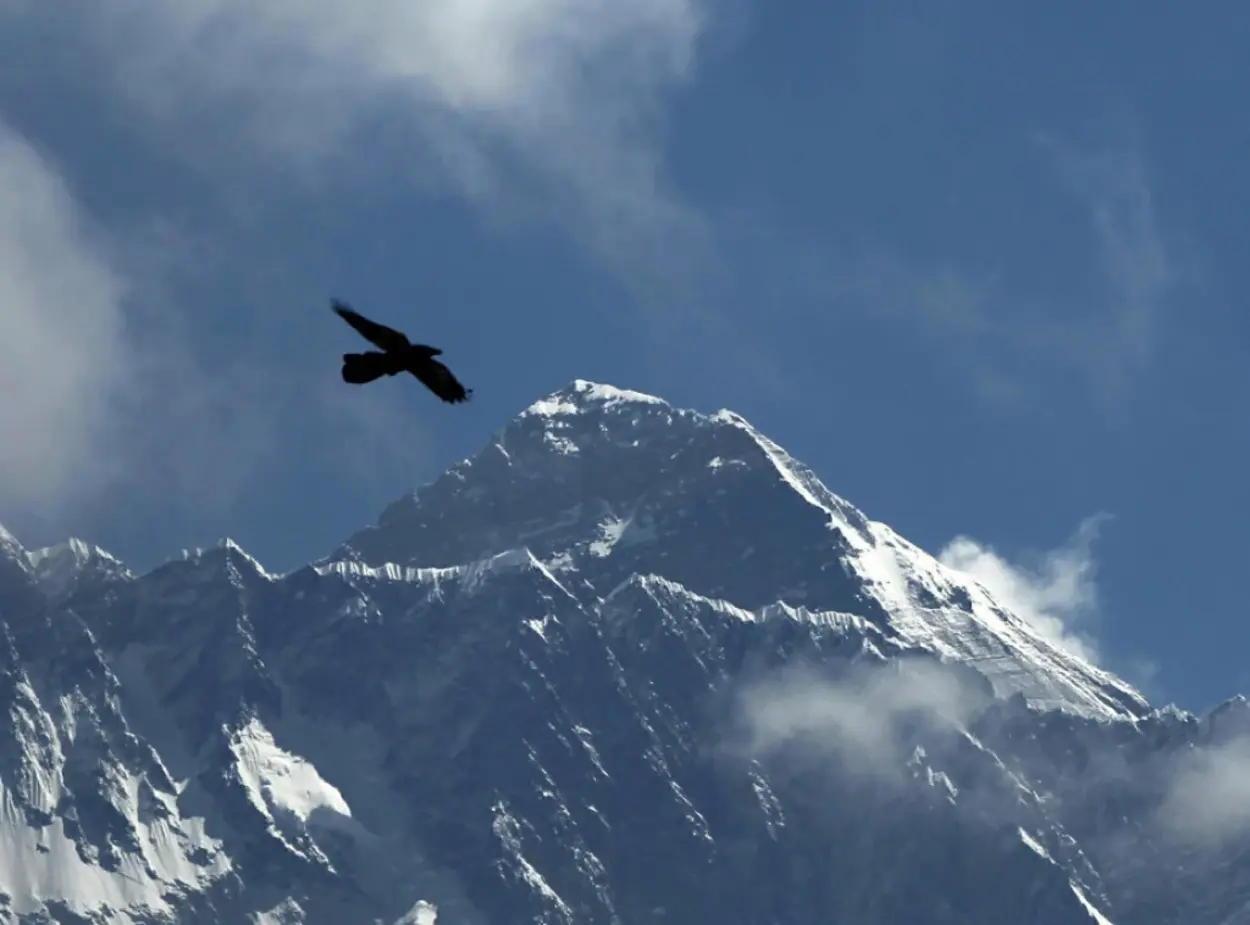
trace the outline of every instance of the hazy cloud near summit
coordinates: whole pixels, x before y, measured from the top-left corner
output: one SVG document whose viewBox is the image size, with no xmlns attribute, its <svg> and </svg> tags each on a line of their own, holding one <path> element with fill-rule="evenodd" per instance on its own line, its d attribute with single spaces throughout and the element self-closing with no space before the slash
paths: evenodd
<svg viewBox="0 0 1250 925">
<path fill-rule="evenodd" d="M 1047 640 L 1095 664 L 1099 657 L 1096 643 L 1083 626 L 1098 614 L 1098 602 L 1092 545 L 1107 515 L 1097 515 L 1084 520 L 1069 541 L 1059 548 L 1035 557 L 1032 563 L 1010 563 L 992 548 L 966 536 L 957 536 L 942 549 L 938 557 L 943 565 L 971 576 L 987 588 L 995 598 L 1015 614 L 1025 620 Z"/>
<path fill-rule="evenodd" d="M 1250 736 L 1242 736 L 1224 743 L 1196 748 L 1184 755 L 1169 784 L 1166 796 L 1157 814 L 1157 820 L 1168 835 L 1186 844 L 1218 848 L 1232 839 L 1250 834 Z"/>
<path fill-rule="evenodd" d="M 900 772 L 905 756 L 900 749 L 900 730 L 903 723 L 920 721 L 932 728 L 964 725 L 982 700 L 964 681 L 942 665 L 919 661 L 859 666 L 836 680 L 808 667 L 790 667 L 743 687 L 738 694 L 738 715 L 743 733 L 740 746 L 745 754 L 760 756 L 796 749 L 818 757 L 836 760 L 847 772 L 888 777 Z"/>
</svg>

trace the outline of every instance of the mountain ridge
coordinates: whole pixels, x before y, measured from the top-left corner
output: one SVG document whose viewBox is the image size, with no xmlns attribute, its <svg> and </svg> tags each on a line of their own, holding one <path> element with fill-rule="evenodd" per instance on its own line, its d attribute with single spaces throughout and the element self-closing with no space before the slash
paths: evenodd
<svg viewBox="0 0 1250 925">
<path fill-rule="evenodd" d="M 276 575 L 228 539 L 135 576 L 105 551 L 74 541 L 30 553 L 0 528 L 0 707 L 12 720 L 0 733 L 0 921 L 340 923 L 697 922 L 796 924 L 822 919 L 892 925 L 914 922 L 1157 925 L 1238 925 L 1250 901 L 1250 865 L 1239 853 L 1173 838 L 1179 782 L 1250 731 L 1250 706 L 1236 697 L 1202 717 L 1170 707 L 1153 708 L 1128 684 L 1045 641 L 983 589 L 861 513 L 733 412 L 702 415 L 642 394 L 579 380 L 527 407 L 473 456 L 389 507 L 325 558 Z"/>
<path fill-rule="evenodd" d="M 719 479 L 740 482 L 750 476 L 760 504 L 810 507 L 814 515 L 796 515 L 787 525 L 793 535 L 800 530 L 814 548 L 789 587 L 727 588 L 683 574 L 669 575 L 692 589 L 751 608 L 782 598 L 796 604 L 810 599 L 813 574 L 842 571 L 821 582 L 824 598 L 810 600 L 817 609 L 869 610 L 918 642 L 939 647 L 955 658 L 997 658 L 1005 645 L 1030 647 L 1041 658 L 1081 665 L 1076 699 L 1048 696 L 1050 702 L 1135 715 L 1149 708 L 1143 696 L 1124 681 L 1055 648 L 994 598 L 986 588 L 942 564 L 826 488 L 813 473 L 731 410 L 708 415 L 673 407 L 660 398 L 576 379 L 571 385 L 533 403 L 497 433 L 482 452 L 453 466 L 437 480 L 386 508 L 377 524 L 350 536 L 330 559 L 359 557 L 377 564 L 401 549 L 414 562 L 456 558 L 435 528 L 444 521 L 468 524 L 466 546 L 497 548 L 525 545 L 542 559 L 544 546 L 586 549 L 576 560 L 582 574 L 598 548 L 614 548 L 624 539 L 642 547 L 659 521 L 671 520 L 663 504 L 651 504 L 648 497 L 667 494 L 668 507 L 683 510 L 672 498 L 710 469 Z M 640 464 L 648 479 L 609 502 L 607 511 L 588 512 L 570 495 L 600 497 L 585 472 L 606 447 L 643 455 L 636 447 L 660 430 L 668 463 Z M 521 506 L 544 489 L 538 508 L 558 508 L 566 518 L 539 534 L 499 537 L 500 505 Z M 962 590 L 970 620 L 985 631 L 977 652 L 967 650 L 971 640 L 944 635 L 945 616 L 910 618 L 925 611 L 925 604 Z M 490 480 L 517 468 L 504 498 L 491 498 L 472 482 L 481 469 Z M 672 563 L 641 565 L 634 561 L 603 579 L 609 586 L 636 568 L 668 575 Z M 717 554 L 731 560 L 756 556 L 752 544 L 738 544 Z M 610 520 L 611 539 L 574 536 L 578 526 L 600 528 Z M 775 517 L 765 510 L 750 523 L 751 529 L 775 529 Z M 786 566 L 768 561 L 758 568 L 780 575 Z M 585 467 L 565 475 L 569 458 Z M 437 514 L 424 515 L 430 504 L 442 506 Z M 576 429 L 580 444 L 565 436 Z M 734 485 L 740 505 L 744 488 Z"/>
</svg>

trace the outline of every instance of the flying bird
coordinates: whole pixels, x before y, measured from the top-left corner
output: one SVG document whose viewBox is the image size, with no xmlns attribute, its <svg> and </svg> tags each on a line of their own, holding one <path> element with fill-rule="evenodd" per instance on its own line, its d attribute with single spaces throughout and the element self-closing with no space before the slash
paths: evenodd
<svg viewBox="0 0 1250 925">
<path fill-rule="evenodd" d="M 361 335 L 382 350 L 343 354 L 342 379 L 349 384 L 366 384 L 384 376 L 391 376 L 408 371 L 444 402 L 453 403 L 468 401 L 473 391 L 464 387 L 444 364 L 433 358 L 443 353 L 439 348 L 411 343 L 403 333 L 364 317 L 344 302 L 334 299 L 332 303 L 333 310 Z"/>
</svg>

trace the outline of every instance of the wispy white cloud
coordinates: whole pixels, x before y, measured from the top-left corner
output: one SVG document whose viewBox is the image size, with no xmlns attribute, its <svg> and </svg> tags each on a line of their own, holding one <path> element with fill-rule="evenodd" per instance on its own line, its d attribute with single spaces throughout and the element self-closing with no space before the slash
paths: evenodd
<svg viewBox="0 0 1250 925">
<path fill-rule="evenodd" d="M 1121 676 L 1135 687 L 1149 701 L 1153 703 L 1167 702 L 1166 689 L 1161 679 L 1162 666 L 1157 659 L 1145 655 L 1137 654 L 1119 659 L 1116 670 Z"/>
<path fill-rule="evenodd" d="M 53 523 L 115 490 L 131 494 L 136 502 L 157 485 L 165 495 L 164 505 L 207 511 L 224 506 L 250 474 L 257 453 L 270 440 L 273 398 L 265 383 L 249 382 L 236 367 L 209 373 L 197 363 L 177 329 L 177 312 L 151 312 L 150 292 L 127 271 L 112 238 L 92 224 L 54 163 L 8 125 L 0 122 L 0 387 L 7 399 L 0 403 L 0 507 L 8 514 Z"/>
<path fill-rule="evenodd" d="M 794 751 L 837 761 L 848 773 L 887 777 L 903 771 L 902 731 L 905 725 L 924 724 L 930 729 L 956 728 L 965 724 L 983 698 L 946 667 L 934 663 L 909 661 L 858 667 L 835 679 L 808 667 L 790 668 L 741 688 L 738 703 L 744 737 L 740 746 L 747 755 L 763 756 Z"/>
<path fill-rule="evenodd" d="M 446 0 L 364 0 L 360 2 L 204 0 L 154 5 L 135 0 L 57 5 L 11 0 L 0 4 L 0 85 L 20 75 L 24 87 L 72 83 L 95 94 L 151 152 L 173 157 L 213 184 L 214 200 L 239 221 L 281 199 L 272 187 L 296 179 L 295 192 L 339 193 L 376 182 L 460 194 L 488 221 L 555 220 L 633 287 L 655 293 L 705 258 L 708 228 L 667 184 L 662 164 L 663 96 L 686 81 L 714 0 Z M 152 490 L 155 477 L 179 502 L 221 512 L 278 457 L 287 407 L 301 391 L 333 413 L 329 433 L 351 430 L 355 440 L 327 441 L 327 456 L 421 430 L 409 417 L 364 395 L 360 415 L 285 364 L 237 353 L 212 358 L 185 322 L 195 302 L 179 264 L 202 264 L 231 250 L 222 240 L 197 241 L 188 255 L 174 216 L 146 216 L 159 235 L 115 228 L 93 232 L 61 176 L 10 128 L 5 130 L 4 230 L 6 378 L 44 397 L 6 408 L 3 435 L 32 434 L 5 446 L 7 504 L 39 508 L 100 492 L 104 483 Z M 356 449 L 347 464 L 377 470 L 368 452 Z M 41 356 L 65 357 L 59 376 Z M 411 440 L 390 458 L 412 459 Z M 24 421 L 43 420 L 37 435 Z"/>
<path fill-rule="evenodd" d="M 1190 271 L 1161 225 L 1141 145 L 1133 138 L 1096 148 L 1083 148 L 1044 134 L 1038 142 L 1050 154 L 1064 184 L 1086 209 L 1102 286 L 1101 311 L 1077 327 L 1070 346 L 1075 360 L 1084 366 L 1105 399 L 1117 400 L 1152 358 L 1160 324 L 1176 288 Z"/>
<path fill-rule="evenodd" d="M 1082 243 L 1086 266 L 1066 265 L 1052 258 L 1050 274 L 1058 281 L 1055 289 L 1023 287 L 1012 271 L 1019 258 L 1006 249 L 977 263 L 938 254 L 923 258 L 902 256 L 887 245 L 845 245 L 777 233 L 762 243 L 779 265 L 769 278 L 785 278 L 790 299 L 820 306 L 825 317 L 829 303 L 844 311 L 907 327 L 937 347 L 968 376 L 977 393 L 990 404 L 1012 406 L 1028 402 L 1038 383 L 1027 378 L 1030 370 L 1043 372 L 1048 396 L 1053 396 L 1056 370 L 1071 370 L 1106 410 L 1113 409 L 1152 362 L 1162 328 L 1181 288 L 1195 281 L 1193 244 L 1164 221 L 1155 198 L 1145 150 L 1133 134 L 1126 132 L 1101 146 L 1081 145 L 1039 134 L 1039 178 L 1056 177 L 1055 197 L 1069 200 L 1071 239 Z"/>
<path fill-rule="evenodd" d="M 244 340 L 232 343 L 227 354 L 209 363 L 201 354 L 177 298 L 163 284 L 184 261 L 181 242 L 160 228 L 135 238 L 110 236 L 91 222 L 53 161 L 0 120 L 0 395 L 0 516 L 27 528 L 54 529 L 72 520 L 80 529 L 101 506 L 178 511 L 196 521 L 222 521 L 291 445 L 359 478 L 412 476 L 429 451 L 429 436 L 409 412 L 388 401 L 386 394 L 341 393 L 333 364 L 321 379 L 260 354 Z"/>
<path fill-rule="evenodd" d="M 1243 736 L 1214 746 L 1200 746 L 1185 755 L 1168 784 L 1168 790 L 1156 816 L 1168 836 L 1190 845 L 1217 848 L 1234 839 L 1250 834 L 1250 737 Z"/>
<path fill-rule="evenodd" d="M 360 2 L 205 0 L 153 5 L 142 2 L 48 4 L 11 0 L 0 4 L 0 85 L 20 72 L 24 86 L 69 82 L 92 90 L 152 150 L 172 155 L 210 182 L 237 219 L 275 199 L 270 185 L 294 178 L 308 190 L 377 180 L 459 193 L 488 221 L 556 220 L 633 284 L 653 272 L 658 280 L 700 254 L 705 225 L 666 184 L 660 138 L 663 96 L 686 81 L 713 0 L 447 0 L 364 0 Z M 409 413 L 378 395 L 353 394 L 353 402 L 281 359 L 258 356 L 243 336 L 215 356 L 187 319 L 198 303 L 186 283 L 230 247 L 197 240 L 189 253 L 174 216 L 148 215 L 146 230 L 96 228 L 55 166 L 8 126 L 0 126 L 0 317 L 5 394 L 25 397 L 0 409 L 0 507 L 56 520 L 66 507 L 106 496 L 169 505 L 220 518 L 281 458 L 284 444 L 296 431 L 316 444 L 302 447 L 362 478 L 427 461 L 429 437 Z M 319 429 L 291 424 L 295 406 L 326 425 Z"/>
<path fill-rule="evenodd" d="M 131 358 L 122 305 L 127 293 L 125 282 L 110 264 L 92 229 L 60 175 L 44 155 L 0 120 L 0 395 L 0 504 L 6 509 L 49 510 L 93 492 L 109 479 L 117 460 L 99 449 L 107 437 L 115 404 L 122 399 Z"/>
<path fill-rule="evenodd" d="M 1047 640 L 1096 664 L 1099 657 L 1097 645 L 1082 624 L 1087 624 L 1098 615 L 1098 600 L 1092 544 L 1108 515 L 1100 514 L 1083 521 L 1073 537 L 1061 547 L 1019 563 L 1010 562 L 992 548 L 966 536 L 956 537 L 941 550 L 938 557 L 944 565 L 968 574 L 987 588 L 994 597 L 1015 614 L 1025 620 Z"/>
<path fill-rule="evenodd" d="M 455 188 L 495 220 L 537 211 L 575 225 L 579 235 L 609 258 L 635 262 L 668 253 L 674 235 L 698 238 L 700 224 L 665 184 L 658 130 L 664 94 L 687 80 L 713 0 L 359 0 L 350 4 L 327 0 L 198 0 L 154 5 L 137 0 L 119 0 L 106 9 L 91 3 L 69 4 L 73 11 L 20 1 L 7 5 L 9 21 L 62 38 L 66 54 L 91 58 L 94 77 L 181 155 L 207 173 L 232 177 L 263 163 L 308 179 L 368 175 L 384 167 L 388 176 Z"/>
</svg>

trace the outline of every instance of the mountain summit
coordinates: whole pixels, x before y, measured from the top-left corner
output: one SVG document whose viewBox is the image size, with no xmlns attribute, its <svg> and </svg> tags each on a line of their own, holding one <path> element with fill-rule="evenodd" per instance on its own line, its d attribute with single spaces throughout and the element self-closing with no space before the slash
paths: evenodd
<svg viewBox="0 0 1250 925">
<path fill-rule="evenodd" d="M 674 408 L 660 398 L 580 380 L 528 407 L 478 454 L 385 511 L 378 525 L 354 535 L 333 558 L 373 564 L 452 565 L 524 547 L 557 575 L 568 573 L 603 596 L 632 575 L 661 575 L 694 592 L 751 609 L 778 602 L 810 612 L 848 612 L 863 616 L 900 644 L 977 666 L 1003 697 L 1018 692 L 1037 705 L 1067 709 L 1087 715 L 1132 717 L 1149 710 L 1141 695 L 1124 682 L 1055 647 L 978 584 L 948 568 L 827 489 L 813 473 L 732 411 L 706 415 Z"/>
<path fill-rule="evenodd" d="M 1174 708 L 1154 709 L 1128 684 L 1048 642 L 993 595 L 861 513 L 738 415 L 680 410 L 658 398 L 580 380 L 526 408 L 478 453 L 391 507 L 324 560 L 275 576 L 233 542 L 185 554 L 142 576 L 79 540 L 35 552 L 0 534 L 0 922 L 377 923 L 388 925 L 751 923 L 1114 925 L 1236 925 L 1250 920 L 1250 812 L 1229 801 L 1250 728 L 1246 700 L 1234 700 L 1201 719 Z"/>
</svg>

